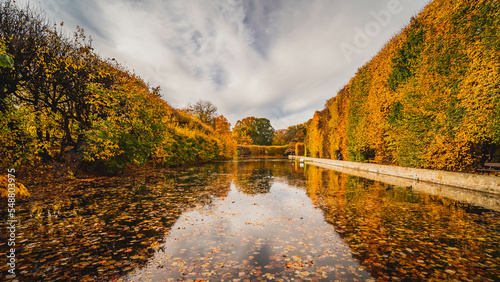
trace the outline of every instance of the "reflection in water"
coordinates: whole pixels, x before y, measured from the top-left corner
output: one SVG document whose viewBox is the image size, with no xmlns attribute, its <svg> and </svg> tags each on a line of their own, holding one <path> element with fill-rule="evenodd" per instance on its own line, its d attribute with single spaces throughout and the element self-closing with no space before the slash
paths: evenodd
<svg viewBox="0 0 500 282">
<path fill-rule="evenodd" d="M 165 171 L 161 170 L 138 172 L 131 176 L 76 181 L 47 188 L 51 190 L 39 192 L 40 196 L 16 203 L 16 217 L 18 221 L 16 244 L 16 277 L 7 276 L 8 280 L 29 281 L 75 281 L 112 280 L 124 275 L 133 269 L 145 263 L 155 253 L 155 246 L 161 244 L 165 233 L 183 212 L 197 205 L 209 205 L 218 197 L 227 197 L 231 181 L 228 175 L 212 173 L 214 167 L 208 166 L 178 171 Z M 7 253 L 7 233 L 3 232 L 0 236 L 0 253 Z M 7 220 L 7 200 L 0 203 L 2 222 Z M 7 265 L 3 262 L 0 266 L 1 275 L 7 273 Z"/>
<path fill-rule="evenodd" d="M 464 204 L 444 198 L 423 193 L 416 193 L 403 188 L 392 190 L 385 190 L 386 184 L 310 166 L 307 170 L 307 189 L 309 197 L 324 211 L 325 219 L 331 223 L 349 245 L 360 262 L 369 269 L 372 275 L 383 280 L 397 280 L 402 279 L 414 281 L 429 280 L 459 280 L 498 281 L 500 277 L 500 213 Z"/>
<path fill-rule="evenodd" d="M 284 181 L 299 181 L 304 178 L 303 174 L 298 173 L 298 171 L 292 170 L 290 169 L 291 163 L 282 159 L 246 159 L 235 162 L 229 162 L 232 166 L 232 170 L 234 183 L 238 191 L 247 194 L 251 194 L 270 193 L 271 185 L 275 182 L 276 178 L 285 178 Z"/>
<path fill-rule="evenodd" d="M 19 281 L 59 280 L 63 281 L 122 280 L 126 281 L 147 280 L 151 281 L 200 279 L 204 280 L 239 279 L 243 281 L 261 280 L 330 281 L 337 279 L 347 281 L 374 279 L 382 281 L 463 280 L 500 281 L 500 213 L 424 193 L 397 187 L 393 190 L 385 190 L 387 184 L 312 166 L 301 167 L 295 162 L 267 159 L 226 162 L 175 171 L 153 170 L 126 177 L 76 181 L 53 188 L 47 196 L 16 204 L 20 229 L 16 248 Z M 2 233 L 0 252 L 7 252 L 6 234 Z M 7 215 L 6 203 L 0 203 L 4 222 Z M 0 271 L 6 272 L 6 265 L 0 265 Z M 66 192 L 58 194 L 57 189 Z"/>
<path fill-rule="evenodd" d="M 262 195 L 259 187 L 254 191 L 243 190 L 248 194 L 240 192 L 234 185 L 226 198 L 215 201 L 213 206 L 199 208 L 183 214 L 175 224 L 171 233 L 166 236 L 165 243 L 148 265 L 124 280 L 135 281 L 146 277 L 152 281 L 161 281 L 167 278 L 176 279 L 194 279 L 201 278 L 219 281 L 227 279 L 252 279 L 259 278 L 269 280 L 277 278 L 287 281 L 294 277 L 319 281 L 332 281 L 337 278 L 349 281 L 359 281 L 369 279 L 369 275 L 353 257 L 348 247 L 330 225 L 324 222 L 321 211 L 315 208 L 303 189 L 295 188 L 274 180 L 268 193 Z M 263 174 L 268 175 L 269 169 Z"/>
<path fill-rule="evenodd" d="M 234 184 L 226 198 L 216 200 L 211 208 L 203 207 L 184 213 L 166 238 L 162 250 L 157 252 L 151 262 L 124 280 L 134 280 L 145 277 L 155 281 L 166 278 L 185 279 L 230 279 L 279 278 L 287 281 L 293 277 L 308 280 L 363 280 L 369 277 L 365 269 L 377 280 L 409 281 L 434 280 L 499 280 L 499 213 L 464 204 L 444 198 L 397 187 L 393 190 L 386 190 L 386 184 L 315 167 L 300 168 L 299 164 L 282 161 L 248 161 L 244 163 L 228 163 L 220 169 L 231 174 Z"/>
<path fill-rule="evenodd" d="M 272 170 L 261 167 L 253 167 L 249 166 L 253 163 L 247 162 L 243 162 L 240 164 L 238 164 L 238 171 L 235 177 L 234 182 L 238 190 L 239 191 L 246 194 L 259 194 L 270 193 L 271 185 L 273 181 L 273 174 Z"/>
</svg>

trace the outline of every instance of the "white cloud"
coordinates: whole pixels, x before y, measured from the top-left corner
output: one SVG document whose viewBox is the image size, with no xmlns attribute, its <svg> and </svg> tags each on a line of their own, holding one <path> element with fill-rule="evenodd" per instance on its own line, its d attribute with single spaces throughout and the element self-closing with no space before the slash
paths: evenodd
<svg viewBox="0 0 500 282">
<path fill-rule="evenodd" d="M 359 67 L 367 61 L 424 6 L 426 0 L 391 0 L 377 1 L 367 0 L 349 1 L 345 0 L 283 1 L 240 1 L 236 0 L 202 1 L 191 0 L 156 1 L 83 1 L 45 0 L 40 3 L 55 21 L 64 21 L 70 29 L 80 24 L 93 37 L 96 50 L 104 56 L 113 57 L 136 72 L 153 86 L 161 85 L 165 99 L 174 106 L 180 107 L 199 99 L 211 100 L 233 125 L 238 120 L 250 115 L 269 118 L 277 129 L 306 121 L 345 85 Z M 370 22 L 375 20 L 373 14 L 388 8 L 388 3 L 397 1 L 402 8 L 400 13 L 392 15 L 390 21 L 376 35 L 369 37 L 369 44 L 347 60 L 340 47 L 342 43 L 353 44 L 355 28 L 362 29 Z"/>
</svg>

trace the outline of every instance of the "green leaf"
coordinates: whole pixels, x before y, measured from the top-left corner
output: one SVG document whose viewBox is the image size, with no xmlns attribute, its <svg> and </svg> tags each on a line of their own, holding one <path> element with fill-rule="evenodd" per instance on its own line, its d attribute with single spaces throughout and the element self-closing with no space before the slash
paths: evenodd
<svg viewBox="0 0 500 282">
<path fill-rule="evenodd" d="M 14 67 L 14 60 L 9 55 L 5 54 L 0 54 L 0 65 L 1 67 L 12 68 Z"/>
</svg>

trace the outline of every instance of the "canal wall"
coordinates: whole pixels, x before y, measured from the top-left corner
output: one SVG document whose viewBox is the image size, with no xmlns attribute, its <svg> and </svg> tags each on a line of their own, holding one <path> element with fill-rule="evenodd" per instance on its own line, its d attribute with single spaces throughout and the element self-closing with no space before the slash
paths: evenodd
<svg viewBox="0 0 500 282">
<path fill-rule="evenodd" d="M 500 195 L 500 177 L 495 176 L 443 171 L 423 169 L 404 167 L 366 163 L 355 162 L 326 159 L 314 158 L 299 156 L 289 156 L 289 158 L 317 165 L 322 165 L 333 169 L 342 168 L 364 171 L 410 179 L 414 181 L 413 187 L 418 183 L 423 182 L 433 183 L 461 188 L 493 194 Z"/>
<path fill-rule="evenodd" d="M 475 206 L 479 206 L 500 212 L 500 194 L 483 193 L 472 190 L 460 188 L 452 186 L 433 183 L 434 182 L 419 181 L 412 179 L 389 175 L 385 174 L 375 173 L 363 170 L 349 168 L 322 164 L 318 163 L 311 163 L 311 165 L 333 170 L 351 175 L 357 176 L 372 180 L 377 181 L 396 186 L 403 187 L 412 186 L 412 190 L 453 199 L 462 203 L 467 203 Z"/>
</svg>

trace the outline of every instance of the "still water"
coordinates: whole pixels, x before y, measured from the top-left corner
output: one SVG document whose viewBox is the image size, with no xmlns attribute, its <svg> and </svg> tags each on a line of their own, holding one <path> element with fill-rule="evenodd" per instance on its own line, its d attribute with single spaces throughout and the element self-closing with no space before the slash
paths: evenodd
<svg viewBox="0 0 500 282">
<path fill-rule="evenodd" d="M 59 198 L 41 198 L 20 203 L 19 217 L 21 222 L 19 245 L 18 281 L 46 280 L 77 281 L 299 281 L 420 281 L 425 280 L 500 281 L 500 213 L 438 196 L 399 187 L 387 190 L 387 184 L 313 166 L 305 166 L 286 160 L 271 160 L 267 159 L 224 162 L 180 170 L 152 170 L 131 176 L 61 184 L 67 193 Z M 4 244 L 1 251 L 7 252 Z"/>
</svg>

